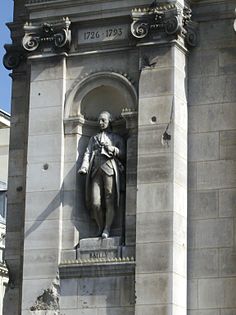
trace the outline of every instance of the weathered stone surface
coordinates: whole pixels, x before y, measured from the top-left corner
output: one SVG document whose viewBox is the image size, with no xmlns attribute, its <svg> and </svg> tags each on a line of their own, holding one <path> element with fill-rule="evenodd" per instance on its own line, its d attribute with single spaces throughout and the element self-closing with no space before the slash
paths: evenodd
<svg viewBox="0 0 236 315">
<path fill-rule="evenodd" d="M 60 302 L 60 306 L 62 310 L 67 309 L 77 309 L 78 303 L 78 279 L 68 279 L 64 280 L 61 280 L 61 291 Z"/>
<path fill-rule="evenodd" d="M 218 73 L 219 56 L 217 51 L 215 49 L 213 50 L 207 49 L 205 50 L 193 50 L 189 59 L 189 75 L 190 77 L 195 76 L 202 76 L 217 75 Z"/>
<path fill-rule="evenodd" d="M 236 130 L 231 130 L 233 131 L 224 131 L 220 132 L 220 158 L 223 159 L 230 159 L 228 160 L 235 159 L 236 157 Z"/>
<path fill-rule="evenodd" d="M 52 59 L 49 61 L 45 61 L 47 60 L 41 61 L 37 60 L 37 62 L 34 62 L 33 65 L 31 73 L 31 82 L 41 81 L 54 80 L 55 80 L 55 78 L 59 79 L 63 79 L 63 72 L 61 71 L 62 63 L 63 65 L 63 60 L 55 58 L 56 59 Z"/>
<path fill-rule="evenodd" d="M 221 309 L 221 315 L 235 315 L 236 313 L 236 309 Z"/>
<path fill-rule="evenodd" d="M 134 79 L 137 74 L 138 66 L 138 51 L 134 50 L 124 52 L 115 52 L 108 55 L 98 54 L 96 55 L 80 56 L 80 58 L 68 58 L 67 68 L 68 66 L 67 78 L 73 80 L 73 83 L 77 79 L 81 77 L 86 75 L 92 69 L 98 71 L 103 71 L 105 70 L 110 71 L 112 70 L 116 72 L 118 71 L 122 72 L 127 73 Z"/>
<path fill-rule="evenodd" d="M 139 92 L 140 98 L 150 97 L 154 97 L 156 96 L 172 94 L 173 92 L 173 86 L 172 82 L 173 78 L 172 69 L 151 69 L 143 70 L 140 83 L 139 84 L 140 88 Z M 155 86 L 155 89 L 152 88 Z"/>
<path fill-rule="evenodd" d="M 169 292 L 168 288 L 170 279 L 168 274 L 164 274 L 152 273 L 150 274 L 139 274 L 136 278 L 136 282 L 141 285 L 136 286 L 137 302 L 138 305 L 148 305 L 153 304 L 155 305 L 168 303 L 170 297 L 169 296 Z"/>
<path fill-rule="evenodd" d="M 206 24 L 208 25 L 207 29 L 204 23 L 200 23 L 199 28 L 199 30 L 201 38 L 201 47 L 205 49 L 213 49 L 225 47 L 230 46 L 234 46 L 234 42 L 233 41 L 235 36 L 232 25 L 228 23 L 227 19 L 213 19 Z M 219 16 L 221 10 L 225 12 L 224 3 L 223 6 L 214 8 L 217 15 Z M 206 9 L 206 6 L 205 8 L 201 8 L 202 10 Z"/>
<path fill-rule="evenodd" d="M 173 185 L 174 201 L 173 199 L 174 204 L 175 212 L 183 216 L 183 217 L 187 217 L 187 197 L 186 199 L 187 192 L 187 188 L 182 186 L 183 185 L 175 184 Z"/>
<path fill-rule="evenodd" d="M 146 183 L 148 184 L 144 184 L 140 188 L 138 184 L 137 193 L 138 202 L 146 201 L 147 205 L 145 212 L 164 211 L 170 211 L 172 204 L 172 202 L 169 197 L 171 193 L 172 189 L 172 188 L 171 184 L 165 183 Z M 137 210 L 139 211 L 143 211 L 145 210 L 141 208 Z"/>
<path fill-rule="evenodd" d="M 61 136 L 62 135 L 58 134 L 49 135 L 39 135 L 29 136 L 28 139 L 28 151 L 29 149 L 28 160 L 32 163 L 43 163 L 56 162 L 60 161 L 61 157 Z M 39 147 L 44 149 L 38 150 Z"/>
<path fill-rule="evenodd" d="M 61 163 L 59 162 L 48 163 L 48 169 L 44 170 L 44 166 L 45 162 L 47 165 L 47 160 L 45 160 L 43 164 L 43 162 L 39 163 L 32 163 L 28 165 L 27 176 L 28 176 L 27 189 L 26 187 L 27 192 L 44 191 L 51 190 L 55 190 L 59 191 L 61 186 L 61 176 L 60 171 L 61 167 Z"/>
<path fill-rule="evenodd" d="M 86 278 L 79 280 L 78 285 L 78 308 L 82 308 L 86 305 L 88 307 L 109 307 L 129 306 L 134 303 L 134 297 L 133 284 L 131 280 L 133 278 L 125 277 L 106 277 L 98 279 Z"/>
<path fill-rule="evenodd" d="M 197 163 L 195 162 L 188 162 L 188 188 L 189 190 L 194 189 L 196 189 L 197 185 Z"/>
<path fill-rule="evenodd" d="M 142 183 L 159 182 L 163 182 L 163 183 L 170 180 L 172 173 L 171 163 L 169 155 L 163 155 L 159 155 L 158 156 L 154 155 L 153 156 L 149 155 L 144 155 L 140 156 L 138 160 L 139 168 L 138 184 Z"/>
<path fill-rule="evenodd" d="M 71 219 L 67 220 L 64 219 L 63 221 L 61 246 L 63 250 L 74 250 L 74 256 L 75 254 L 75 248 L 78 244 L 79 242 L 79 232 L 77 228 L 76 220 Z"/>
<path fill-rule="evenodd" d="M 236 189 L 225 189 L 219 191 L 219 215 L 222 217 L 235 217 L 236 215 L 236 206 L 235 208 L 236 202 Z"/>
<path fill-rule="evenodd" d="M 135 314 L 140 315 L 146 314 L 153 315 L 159 314 L 162 315 L 168 314 L 169 307 L 166 305 L 162 306 L 158 305 L 137 305 L 135 309 Z"/>
<path fill-rule="evenodd" d="M 173 284 L 173 302 L 175 306 L 176 304 L 176 309 L 173 311 L 180 315 L 182 313 L 186 311 L 187 296 L 186 279 L 184 274 L 184 276 L 178 275 L 180 274 L 173 273 L 173 280 L 172 278 Z"/>
<path fill-rule="evenodd" d="M 234 229 L 233 228 L 233 221 L 230 219 L 207 219 L 205 220 L 195 220 L 192 224 L 192 228 L 191 233 L 193 238 L 192 242 L 194 243 L 196 248 L 210 248 L 227 247 L 231 247 L 233 244 Z"/>
<path fill-rule="evenodd" d="M 235 308 L 236 304 L 234 290 L 236 283 L 235 284 L 236 280 L 235 278 L 220 278 L 216 279 L 200 279 L 199 282 L 199 288 L 198 286 L 199 294 L 199 307 L 202 308 L 224 308 L 226 307 L 231 308 Z M 224 294 L 221 293 L 224 292 Z"/>
<path fill-rule="evenodd" d="M 235 77 L 232 77 L 230 81 L 227 76 L 209 76 L 207 77 L 191 78 L 189 82 L 190 88 L 189 101 L 190 99 L 190 105 L 212 104 L 217 103 L 236 102 L 236 93 L 233 87 L 234 83 Z"/>
<path fill-rule="evenodd" d="M 136 249 L 136 258 L 138 262 L 139 262 L 137 266 L 137 270 L 139 273 L 146 272 L 150 273 L 161 272 L 167 272 L 171 270 L 171 265 L 172 265 L 171 261 L 172 253 L 172 243 L 166 242 L 165 243 L 139 244 L 137 244 Z"/>
<path fill-rule="evenodd" d="M 42 220 L 40 221 L 26 221 L 25 226 L 25 250 L 38 249 L 44 250 L 45 249 L 56 249 L 57 247 L 58 238 L 53 236 L 58 235 L 59 235 L 59 225 L 57 220 Z"/>
<path fill-rule="evenodd" d="M 218 263 L 219 259 L 218 254 L 218 249 L 201 249 L 199 250 L 189 250 L 188 253 L 188 274 L 190 278 L 214 277 L 218 276 L 219 269 L 219 265 Z"/>
<path fill-rule="evenodd" d="M 137 223 L 139 227 L 139 232 L 136 237 L 136 242 L 138 243 L 155 242 L 158 240 L 160 242 L 167 241 L 171 241 L 172 239 L 172 224 L 173 220 L 171 211 L 167 213 L 163 212 L 156 213 L 151 211 L 148 215 L 144 212 L 137 215 Z"/>
<path fill-rule="evenodd" d="M 34 284 L 35 283 L 35 279 L 25 279 L 23 285 L 22 310 L 24 311 L 28 310 L 29 312 L 29 308 L 33 306 L 39 296 L 42 295 L 43 291 L 49 288 L 50 287 L 53 280 L 54 279 L 46 278 L 42 278 L 36 280 L 38 284 L 37 288 Z"/>
<path fill-rule="evenodd" d="M 56 266 L 58 259 L 58 251 L 59 250 L 50 248 L 51 249 L 34 249 L 30 248 L 32 249 L 26 249 L 25 252 L 27 256 L 27 258 L 24 265 L 25 270 L 23 278 L 24 280 L 35 279 L 39 279 L 47 277 L 49 277 L 54 273 L 56 272 Z"/>
<path fill-rule="evenodd" d="M 219 100 L 220 104 L 218 104 L 213 100 L 211 105 L 198 106 L 198 105 L 189 107 L 189 132 L 192 133 L 216 131 L 235 129 L 236 112 L 236 108 L 235 103 L 227 103 L 227 101 L 220 101 Z M 221 85 L 216 89 L 213 84 L 213 88 L 217 90 L 221 90 Z M 233 86 L 230 88 L 234 90 Z M 207 89 L 207 93 L 209 93 Z"/>
<path fill-rule="evenodd" d="M 30 100 L 31 108 L 35 109 L 36 108 L 46 108 L 50 107 L 59 106 L 63 101 L 63 80 L 59 79 L 55 79 L 57 80 L 53 80 L 47 81 L 48 80 L 38 81 L 32 82 L 31 85 Z M 49 87 L 50 85 L 50 89 L 49 91 Z"/>
<path fill-rule="evenodd" d="M 134 307 L 123 307 L 117 308 L 113 307 L 111 308 L 107 307 L 109 308 L 100 308 L 96 311 L 98 312 L 97 315 L 133 315 L 134 313 Z M 93 313 L 91 313 L 91 315 L 95 314 Z M 84 314 L 86 315 L 86 313 Z"/>
<path fill-rule="evenodd" d="M 150 124 L 151 126 L 140 128 L 139 135 L 139 152 L 140 154 L 144 154 L 148 152 L 150 154 L 157 154 L 164 153 L 170 151 L 170 149 L 162 144 L 162 137 L 166 127 L 166 125 L 151 125 L 151 122 Z M 151 120 L 152 115 L 149 119 Z"/>
<path fill-rule="evenodd" d="M 17 150 L 11 150 L 11 155 L 9 159 L 9 167 L 10 171 L 8 173 L 10 175 L 19 176 L 23 176 L 24 174 L 24 172 L 25 154 L 24 150 L 20 149 L 15 149 Z M 2 168 L 1 166 L 5 166 L 8 164 L 4 163 L 3 157 L 1 155 L 0 160 L 0 167 L 1 173 L 2 175 Z M 7 176 L 7 168 L 5 167 L 5 170 Z M 6 155 L 6 158 L 8 158 L 8 155 Z"/>
<path fill-rule="evenodd" d="M 35 191 L 37 192 L 32 192 L 27 194 L 26 215 L 25 220 L 30 221 L 34 221 L 55 220 L 59 218 L 59 209 L 61 201 L 61 196 L 59 192 L 57 191 L 43 191 L 39 192 Z"/>
<path fill-rule="evenodd" d="M 215 309 L 209 310 L 205 310 L 199 309 L 201 310 L 188 310 L 188 314 L 191 315 L 220 315 L 220 310 Z"/>
<path fill-rule="evenodd" d="M 61 112 L 60 107 L 56 106 L 50 106 L 48 107 L 40 108 L 33 108 L 30 110 L 30 114 L 32 118 L 32 120 L 29 125 L 29 135 L 31 136 L 48 135 L 55 135 L 62 132 L 62 124 L 58 123 L 61 119 Z"/>
<path fill-rule="evenodd" d="M 236 66 L 236 48 L 234 47 L 224 47 L 219 50 L 219 73 L 222 74 L 235 74 Z"/>
<path fill-rule="evenodd" d="M 192 280 L 192 279 L 187 281 L 187 301 L 188 311 L 189 313 L 189 309 L 197 309 L 198 307 L 198 280 Z"/>
<path fill-rule="evenodd" d="M 189 137 L 188 141 L 189 145 L 188 149 L 189 155 L 189 161 L 198 161 L 215 160 L 219 159 L 219 134 L 215 132 L 216 133 L 210 133 L 190 134 Z"/>
<path fill-rule="evenodd" d="M 189 191 L 188 196 L 188 203 L 189 209 L 188 214 L 191 219 L 200 219 L 217 218 L 218 216 L 218 202 L 219 204 L 218 197 L 219 194 L 218 191 Z"/>
<path fill-rule="evenodd" d="M 236 176 L 235 178 L 236 170 L 236 161 L 232 160 L 220 160 L 216 161 L 202 162 L 197 165 L 197 188 L 201 190 L 202 189 L 210 189 L 227 188 L 234 187 L 236 184 Z"/>
<path fill-rule="evenodd" d="M 236 274 L 236 252 L 234 248 L 221 248 L 223 249 L 219 249 L 219 261 L 220 275 L 223 276 L 235 276 Z"/>
<path fill-rule="evenodd" d="M 148 126 L 162 124 L 168 124 L 170 120 L 171 113 L 172 99 L 174 97 L 166 95 L 168 96 L 157 96 L 149 97 L 149 96 L 139 100 L 139 104 L 141 108 L 142 112 L 142 115 L 139 115 L 139 126 L 143 126 L 147 125 Z M 155 124 L 151 123 L 151 119 L 154 115 L 156 118 L 156 120 Z"/>
</svg>

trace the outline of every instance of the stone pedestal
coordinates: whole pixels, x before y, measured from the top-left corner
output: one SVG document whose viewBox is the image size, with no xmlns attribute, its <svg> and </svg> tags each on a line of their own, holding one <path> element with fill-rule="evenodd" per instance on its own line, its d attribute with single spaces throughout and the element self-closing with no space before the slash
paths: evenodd
<svg viewBox="0 0 236 315">
<path fill-rule="evenodd" d="M 96 258 L 101 259 L 121 258 L 122 256 L 122 252 L 121 239 L 120 237 L 116 237 L 104 239 L 98 237 L 96 238 L 92 238 L 84 239 L 80 240 L 79 247 L 77 250 L 77 259 L 85 260 L 88 259 L 94 259 Z"/>
</svg>

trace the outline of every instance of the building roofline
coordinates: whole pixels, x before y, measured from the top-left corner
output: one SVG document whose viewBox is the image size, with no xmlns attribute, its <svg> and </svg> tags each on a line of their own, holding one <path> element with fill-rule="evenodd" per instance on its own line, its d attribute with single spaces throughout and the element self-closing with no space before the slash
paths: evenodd
<svg viewBox="0 0 236 315">
<path fill-rule="evenodd" d="M 5 125 L 6 127 L 10 127 L 10 123 L 11 115 L 3 110 L 1 108 L 0 111 L 0 125 Z"/>
</svg>

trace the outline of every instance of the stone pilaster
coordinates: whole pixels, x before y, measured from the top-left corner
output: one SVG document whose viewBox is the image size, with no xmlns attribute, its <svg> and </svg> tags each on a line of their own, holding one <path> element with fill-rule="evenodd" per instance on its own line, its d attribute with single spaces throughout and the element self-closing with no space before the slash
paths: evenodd
<svg viewBox="0 0 236 315">
<path fill-rule="evenodd" d="M 150 50 L 142 49 L 142 53 L 153 54 L 158 61 L 156 66 L 143 68 L 141 72 L 139 91 L 138 150 L 138 167 L 137 180 L 138 184 L 137 203 L 136 239 L 136 314 L 142 314 L 146 312 L 150 314 L 186 314 L 186 289 L 187 285 L 186 268 L 187 246 L 186 242 L 187 228 L 187 119 L 185 59 L 185 52 L 175 43 L 161 48 L 154 47 Z"/>
<path fill-rule="evenodd" d="M 196 36 L 191 19 L 191 11 L 180 3 L 145 9 L 137 9 L 133 11 L 133 22 L 131 31 L 135 37 L 139 38 L 141 71 L 139 84 L 138 153 L 137 178 L 137 205 L 136 238 L 136 314 L 186 314 L 187 278 L 187 105 L 186 50 L 185 45 L 192 46 L 196 45 Z"/>
<path fill-rule="evenodd" d="M 23 280 L 22 314 L 28 314 L 28 310 L 45 309 L 45 305 L 40 305 L 40 301 L 39 297 L 46 291 L 52 289 L 57 291 L 57 267 L 60 259 L 61 237 L 61 208 L 62 204 L 61 191 L 63 183 L 64 147 L 63 112 L 65 89 L 65 61 L 63 57 L 54 57 L 54 60 L 36 59 L 31 61 L 31 71 L 29 113 L 28 149 L 27 162 L 27 177 L 25 211 L 25 230 L 24 253 Z M 48 305 L 49 308 L 53 306 Z"/>
</svg>

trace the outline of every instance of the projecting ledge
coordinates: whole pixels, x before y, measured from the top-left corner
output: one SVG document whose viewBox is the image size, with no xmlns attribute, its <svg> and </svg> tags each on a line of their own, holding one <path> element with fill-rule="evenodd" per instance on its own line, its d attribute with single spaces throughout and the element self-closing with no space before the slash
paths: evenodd
<svg viewBox="0 0 236 315">
<path fill-rule="evenodd" d="M 134 275 L 135 269 L 135 261 L 120 262 L 113 262 L 93 263 L 79 264 L 75 262 L 65 263 L 60 264 L 59 267 L 60 279 L 72 278 L 96 277 L 119 276 Z"/>
</svg>

